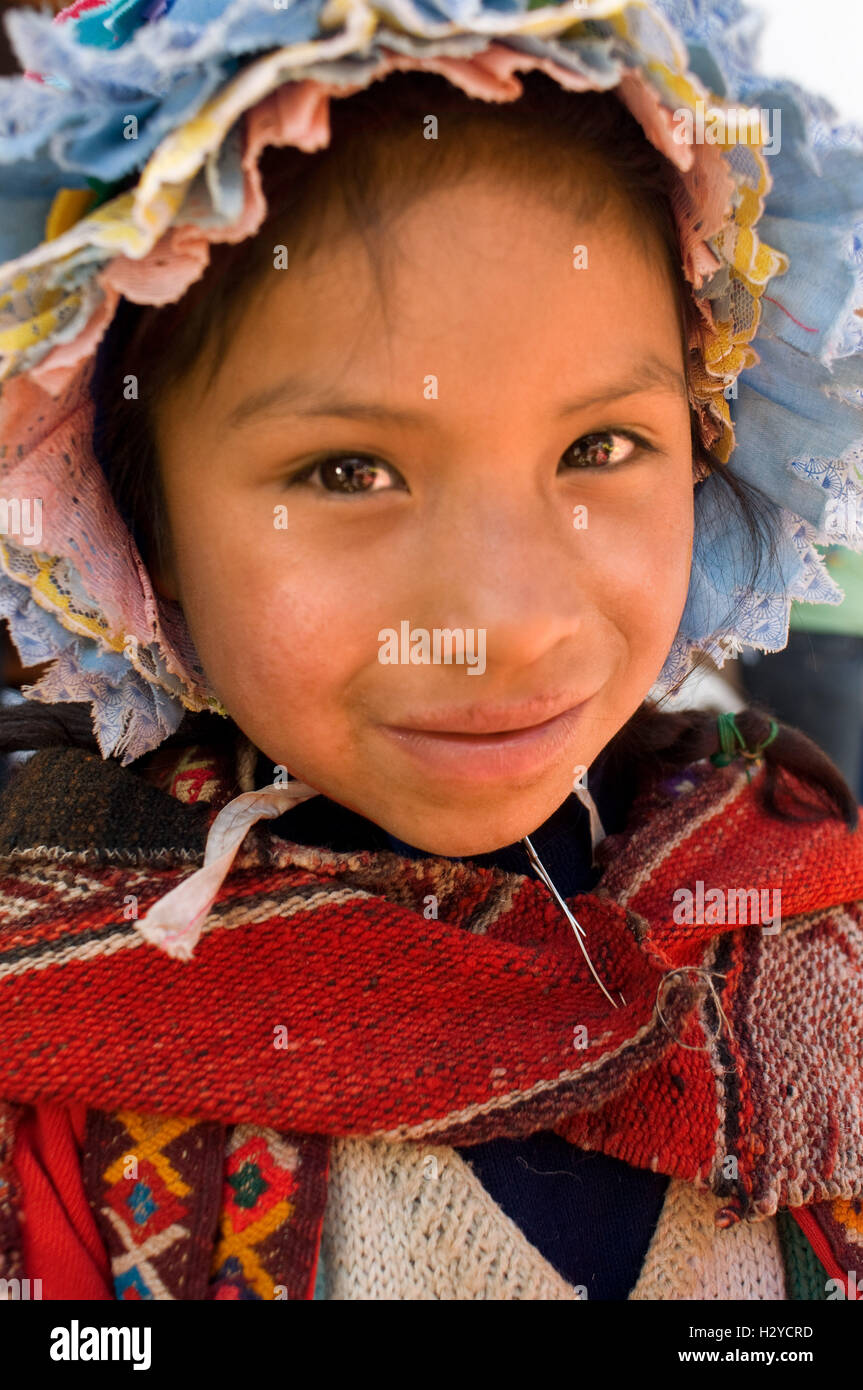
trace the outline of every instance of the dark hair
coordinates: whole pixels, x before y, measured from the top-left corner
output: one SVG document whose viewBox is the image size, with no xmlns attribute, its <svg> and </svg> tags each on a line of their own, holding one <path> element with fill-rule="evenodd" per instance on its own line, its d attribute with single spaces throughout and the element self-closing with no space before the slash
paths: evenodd
<svg viewBox="0 0 863 1390">
<path fill-rule="evenodd" d="M 257 235 L 240 242 L 213 244 L 208 269 L 178 302 L 164 306 L 141 306 L 122 299 L 97 356 L 93 387 L 97 407 L 94 447 L 121 513 L 149 564 L 163 560 L 169 543 L 156 442 L 155 407 L 165 392 L 199 364 L 209 365 L 211 383 L 224 354 L 232 327 L 265 285 L 276 245 L 289 244 L 293 258 L 315 243 L 328 219 L 362 234 L 380 286 L 385 255 L 397 254 L 397 245 L 380 234 L 389 217 L 435 183 L 456 182 L 470 172 L 476 151 L 465 135 L 477 131 L 484 135 L 484 158 L 585 218 L 605 210 L 637 227 L 646 253 L 655 257 L 674 290 L 685 360 L 689 367 L 701 349 L 686 346 L 700 337 L 703 321 L 681 267 L 682 256 L 675 208 L 686 207 L 686 193 L 672 165 L 654 148 L 614 92 L 573 94 L 539 71 L 523 75 L 523 96 L 500 104 L 469 97 L 438 74 L 397 72 L 357 93 L 330 102 L 331 143 L 311 155 L 293 147 L 266 147 L 258 164 L 268 210 Z M 840 773 L 822 751 L 800 732 L 784 726 L 765 752 L 767 774 L 758 791 L 772 814 L 796 820 L 840 815 L 851 828 L 857 824 L 857 802 Z M 610 741 L 609 756 L 657 770 L 679 768 L 719 751 L 715 717 L 696 710 L 675 715 L 646 703 Z M 770 500 L 704 449 L 695 411 L 691 412 L 693 454 L 724 487 L 750 538 L 748 571 L 738 576 L 738 592 L 755 589 L 765 560 L 775 561 L 777 511 Z M 94 743 L 85 706 L 29 706 L 0 712 L 0 748 L 30 748 L 63 741 Z M 218 715 L 188 716 L 168 744 L 202 740 L 219 742 L 236 728 Z M 751 708 L 737 717 L 749 747 L 767 737 L 767 714 Z M 130 374 L 144 387 L 137 399 L 127 399 L 122 387 Z M 436 140 L 422 138 L 430 112 L 439 124 Z M 812 793 L 783 775 L 787 770 L 808 785 Z"/>
</svg>

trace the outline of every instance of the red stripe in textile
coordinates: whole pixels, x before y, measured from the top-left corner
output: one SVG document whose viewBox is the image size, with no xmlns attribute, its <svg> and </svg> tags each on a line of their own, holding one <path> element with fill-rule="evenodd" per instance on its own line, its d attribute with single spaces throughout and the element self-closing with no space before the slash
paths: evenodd
<svg viewBox="0 0 863 1390">
<path fill-rule="evenodd" d="M 24 1277 L 42 1280 L 42 1299 L 114 1300 L 109 1261 L 83 1188 L 79 1145 L 83 1138 L 87 1109 L 82 1105 L 69 1108 L 38 1104 L 18 1125 L 12 1160 L 20 1187 L 24 1219 L 21 1224 Z"/>
<path fill-rule="evenodd" d="M 805 1207 L 789 1209 L 791 1215 L 802 1231 L 816 1256 L 828 1274 L 842 1283 L 846 1291 L 846 1297 L 849 1296 L 847 1273 L 840 1268 L 826 1234 L 822 1230 L 813 1212 Z"/>
</svg>

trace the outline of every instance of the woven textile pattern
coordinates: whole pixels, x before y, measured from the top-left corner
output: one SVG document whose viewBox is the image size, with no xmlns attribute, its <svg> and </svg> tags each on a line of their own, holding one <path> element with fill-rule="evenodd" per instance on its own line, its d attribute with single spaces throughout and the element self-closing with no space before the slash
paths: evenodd
<svg viewBox="0 0 863 1390">
<path fill-rule="evenodd" d="M 603 874 L 595 892 L 571 899 L 603 976 L 628 1002 L 612 1012 L 594 986 L 562 916 L 538 881 L 432 857 L 414 862 L 389 853 L 340 854 L 298 845 L 256 829 L 211 911 L 194 962 L 176 962 L 146 944 L 123 909 L 129 896 L 143 907 L 200 862 L 208 821 L 237 785 L 213 757 L 209 803 L 184 805 L 138 776 L 79 749 L 38 752 L 20 770 L 0 814 L 0 1095 L 17 1102 L 81 1103 L 111 1113 L 191 1117 L 220 1126 L 254 1125 L 283 1135 L 353 1136 L 449 1145 L 554 1128 L 570 1141 L 709 1189 L 722 1200 L 719 1221 L 759 1220 L 800 1204 L 853 1226 L 863 1187 L 861 1096 L 863 832 L 850 833 L 839 822 L 789 826 L 761 812 L 743 771 L 703 766 L 639 792 L 626 833 L 600 845 Z M 738 883 L 781 887 L 782 931 L 673 923 L 671 897 L 680 884 L 727 885 L 729 863 Z M 224 1226 L 221 1278 L 240 1277 L 227 1248 L 244 1223 L 235 1206 L 232 1230 Z M 90 847 L 65 848 L 84 807 Z M 283 1171 L 265 1200 L 297 1202 Z M 204 1217 L 183 1211 L 176 1219 L 193 1243 Z M 710 972 L 717 992 L 700 987 L 704 976 L 668 975 L 686 965 Z M 438 920 L 423 916 L 429 893 L 438 898 Z M 575 1024 L 586 1027 L 587 1047 L 573 1049 Z M 731 1027 L 717 1033 L 717 999 Z M 216 1241 L 216 1194 L 207 1219 Z M 659 986 L 664 986 L 663 1021 L 655 1010 Z M 256 1289 L 251 1256 L 243 1284 Z M 313 1226 L 323 1202 L 308 1202 Z"/>
</svg>

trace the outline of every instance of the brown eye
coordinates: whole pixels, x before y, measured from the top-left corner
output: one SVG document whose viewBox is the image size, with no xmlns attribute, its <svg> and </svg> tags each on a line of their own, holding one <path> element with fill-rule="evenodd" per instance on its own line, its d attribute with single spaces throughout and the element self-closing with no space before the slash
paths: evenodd
<svg viewBox="0 0 863 1390">
<path fill-rule="evenodd" d="M 311 479 L 315 473 L 319 473 L 321 485 L 325 490 L 343 494 L 379 491 L 393 471 L 386 465 L 374 460 L 372 456 L 356 455 L 338 455 L 325 458 L 312 465 L 305 475 L 305 479 Z"/>
<path fill-rule="evenodd" d="M 627 434 L 615 432 L 604 432 L 583 436 L 568 448 L 562 457 L 575 468 L 600 468 L 615 465 L 626 461 L 637 452 L 640 442 Z"/>
</svg>

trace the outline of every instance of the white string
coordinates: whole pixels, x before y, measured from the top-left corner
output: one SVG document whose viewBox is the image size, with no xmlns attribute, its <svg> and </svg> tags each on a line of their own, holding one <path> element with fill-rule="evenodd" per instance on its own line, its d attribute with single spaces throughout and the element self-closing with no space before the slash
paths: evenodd
<svg viewBox="0 0 863 1390">
<path fill-rule="evenodd" d="M 596 858 L 595 851 L 599 843 L 607 837 L 594 800 L 585 786 L 573 785 L 573 793 L 587 809 L 589 816 L 590 832 L 591 836 L 592 866 L 596 866 Z"/>
<path fill-rule="evenodd" d="M 529 838 L 525 836 L 523 841 L 530 859 L 544 883 L 549 889 L 574 930 L 579 947 L 596 982 L 614 1008 L 620 1007 L 612 997 L 594 968 L 586 947 L 586 935 L 554 885 Z M 624 1006 L 626 1002 L 621 992 L 619 996 Z"/>
</svg>

